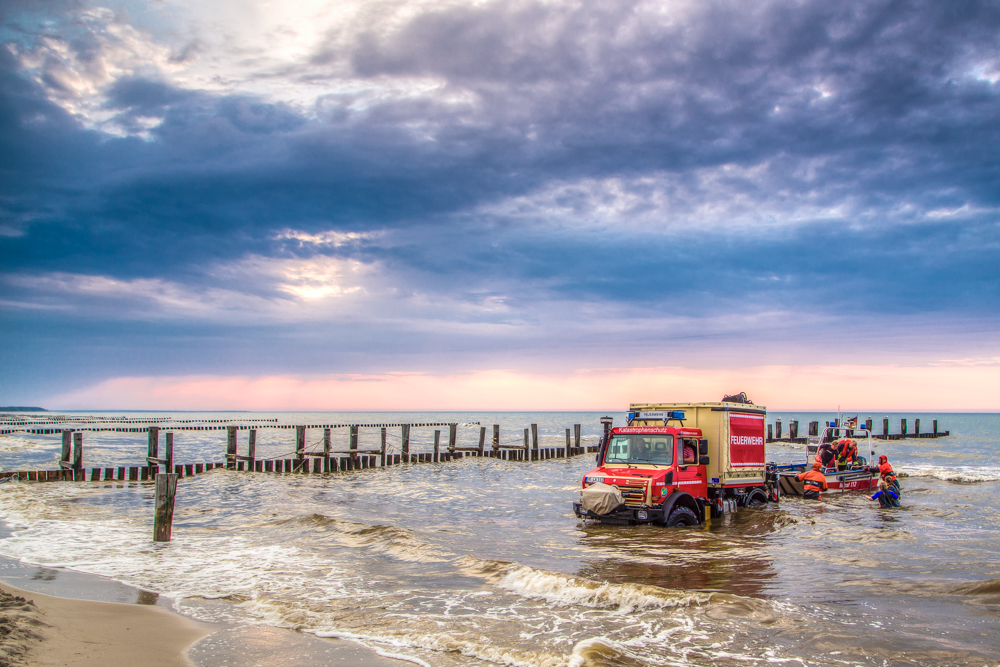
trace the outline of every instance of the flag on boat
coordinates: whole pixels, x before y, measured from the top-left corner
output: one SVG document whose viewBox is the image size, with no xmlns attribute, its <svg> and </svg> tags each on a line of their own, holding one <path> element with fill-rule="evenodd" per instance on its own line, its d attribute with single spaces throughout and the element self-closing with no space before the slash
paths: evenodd
<svg viewBox="0 0 1000 667">
<path fill-rule="evenodd" d="M 854 417 L 847 420 L 846 421 L 846 426 L 849 428 L 857 428 L 858 422 L 858 416 L 854 416 Z"/>
</svg>

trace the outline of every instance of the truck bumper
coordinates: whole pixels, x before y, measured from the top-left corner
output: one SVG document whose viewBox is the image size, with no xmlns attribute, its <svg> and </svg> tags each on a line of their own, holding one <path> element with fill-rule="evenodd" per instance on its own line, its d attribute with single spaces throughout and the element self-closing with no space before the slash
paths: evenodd
<svg viewBox="0 0 1000 667">
<path fill-rule="evenodd" d="M 573 502 L 573 510 L 578 518 L 599 521 L 606 524 L 621 525 L 633 525 L 651 523 L 663 523 L 665 519 L 662 508 L 635 508 L 623 506 L 607 514 L 601 515 L 583 509 L 580 502 Z"/>
</svg>

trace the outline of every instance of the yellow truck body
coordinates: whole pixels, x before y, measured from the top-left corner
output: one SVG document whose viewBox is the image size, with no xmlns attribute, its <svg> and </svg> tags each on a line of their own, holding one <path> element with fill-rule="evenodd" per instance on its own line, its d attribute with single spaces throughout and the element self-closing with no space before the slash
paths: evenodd
<svg viewBox="0 0 1000 667">
<path fill-rule="evenodd" d="M 740 403 L 716 402 L 694 403 L 630 403 L 630 415 L 636 415 L 628 423 L 635 426 L 663 425 L 663 418 L 655 414 L 679 410 L 685 414 L 684 427 L 701 429 L 703 438 L 708 440 L 708 454 L 710 461 L 706 468 L 709 488 L 721 489 L 735 487 L 763 485 L 765 481 L 764 444 L 764 427 L 765 407 Z M 759 437 L 757 428 L 759 420 Z"/>
</svg>

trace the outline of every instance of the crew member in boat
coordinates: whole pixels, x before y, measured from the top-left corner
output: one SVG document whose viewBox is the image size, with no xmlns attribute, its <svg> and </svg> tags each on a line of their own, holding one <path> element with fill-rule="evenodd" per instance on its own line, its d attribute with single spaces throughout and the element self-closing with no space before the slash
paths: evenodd
<svg viewBox="0 0 1000 667">
<path fill-rule="evenodd" d="M 820 465 L 816 463 L 812 470 L 801 473 L 796 476 L 799 481 L 803 483 L 803 499 L 820 500 L 822 492 L 827 491 L 828 485 L 825 475 L 821 472 Z"/>
<path fill-rule="evenodd" d="M 891 486 L 885 479 L 879 479 L 878 491 L 870 497 L 871 500 L 878 500 L 881 508 L 900 507 L 899 496 L 895 488 Z"/>
<path fill-rule="evenodd" d="M 837 459 L 837 468 L 841 471 L 854 467 L 857 463 L 857 442 L 849 438 L 845 438 L 838 441 L 835 445 L 834 449 Z"/>
<path fill-rule="evenodd" d="M 818 465 L 820 469 L 827 469 L 835 466 L 836 464 L 837 455 L 830 443 L 824 443 L 819 446 L 814 461 L 814 470 Z"/>
</svg>

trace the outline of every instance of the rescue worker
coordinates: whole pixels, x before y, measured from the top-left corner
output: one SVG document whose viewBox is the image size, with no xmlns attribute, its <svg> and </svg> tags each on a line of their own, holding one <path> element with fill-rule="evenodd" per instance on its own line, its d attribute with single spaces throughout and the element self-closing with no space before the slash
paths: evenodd
<svg viewBox="0 0 1000 667">
<path fill-rule="evenodd" d="M 898 480 L 890 463 L 889 463 L 886 455 L 880 455 L 878 470 L 880 474 L 881 480 L 885 481 L 890 487 L 893 487 L 897 495 L 899 494 L 901 490 Z"/>
<path fill-rule="evenodd" d="M 825 476 L 821 471 L 819 465 L 814 465 L 812 470 L 801 473 L 797 475 L 797 479 L 803 483 L 803 495 L 804 499 L 821 500 L 821 492 L 828 490 L 828 484 Z"/>
<path fill-rule="evenodd" d="M 872 495 L 870 500 L 878 500 L 881 508 L 900 507 L 899 495 L 884 479 L 880 479 L 879 484 L 879 491 Z"/>
<path fill-rule="evenodd" d="M 830 443 L 823 443 L 818 448 L 814 462 L 814 469 L 818 466 L 822 469 L 834 467 L 837 454 L 833 449 Z"/>
<path fill-rule="evenodd" d="M 842 471 L 854 466 L 857 461 L 857 442 L 852 439 L 846 438 L 838 441 L 835 449 L 837 457 L 837 466 L 838 470 Z"/>
</svg>

